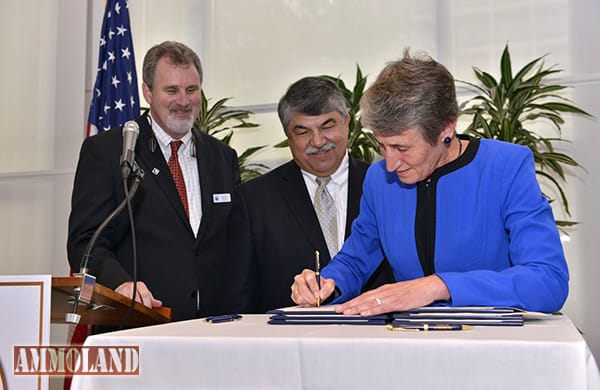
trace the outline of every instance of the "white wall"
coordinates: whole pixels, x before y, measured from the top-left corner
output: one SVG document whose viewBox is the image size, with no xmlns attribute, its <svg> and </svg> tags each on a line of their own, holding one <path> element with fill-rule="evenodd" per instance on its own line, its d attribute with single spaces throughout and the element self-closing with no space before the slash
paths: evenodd
<svg viewBox="0 0 600 390">
<path fill-rule="evenodd" d="M 600 119 L 600 59 L 599 26 L 595 19 L 600 13 L 598 0 L 506 0 L 500 3 L 489 0 L 369 1 L 326 2 L 321 0 L 288 1 L 244 0 L 129 0 L 136 59 L 139 68 L 145 51 L 153 44 L 169 38 L 184 41 L 200 53 L 205 66 L 207 94 L 216 98 L 234 96 L 234 103 L 268 108 L 254 119 L 262 124 L 261 128 L 234 138 L 241 150 L 250 145 L 278 142 L 284 137 L 272 109 L 287 85 L 305 74 L 340 74 L 351 84 L 357 61 L 372 80 L 385 61 L 397 56 L 405 45 L 431 52 L 462 77 L 469 75 L 464 66 L 471 63 L 494 71 L 502 45 L 508 40 L 528 38 L 531 43 L 515 45 L 514 54 L 518 63 L 552 50 L 552 60 L 567 68 L 567 81 L 575 85 L 572 99 Z M 87 108 L 97 60 L 97 47 L 104 0 L 19 0 L 0 3 L 0 49 L 4 55 L 0 83 L 3 87 L 0 103 L 0 274 L 47 273 L 64 276 L 67 272 L 65 241 L 72 179 L 87 116 Z M 574 219 L 581 222 L 565 247 L 571 271 L 571 294 L 564 309 L 583 331 L 596 356 L 600 357 L 600 309 L 595 301 L 600 292 L 596 279 L 600 272 L 599 251 L 600 209 L 597 205 L 600 184 L 599 121 L 575 120 L 569 122 L 565 135 L 573 140 L 572 151 L 588 172 L 574 171 L 568 181 Z M 261 153 L 260 158 L 272 166 L 290 157 L 285 150 Z M 494 7 L 502 8 L 484 19 L 481 15 Z M 529 8 L 526 13 L 514 12 L 525 3 Z M 382 36 L 369 37 L 379 28 Z M 490 45 L 482 40 L 486 37 L 493 40 Z M 553 41 L 544 40 L 554 32 Z"/>
<path fill-rule="evenodd" d="M 80 143 L 83 138 L 86 113 L 85 85 L 87 34 L 87 2 L 79 0 L 22 0 L 0 2 L 0 50 L 4 55 L 0 83 L 3 87 L 0 96 L 0 274 L 39 274 L 68 275 L 68 268 L 66 258 L 66 230 L 73 176 Z M 53 325 L 51 329 L 51 343 L 64 344 L 67 339 L 67 326 Z M 50 388 L 62 389 L 62 378 L 51 377 Z"/>
<path fill-rule="evenodd" d="M 576 83 L 573 99 L 597 118 L 593 121 L 579 119 L 574 121 L 572 136 L 572 147 L 573 153 L 587 170 L 587 174 L 581 173 L 571 181 L 570 195 L 574 206 L 574 218 L 581 222 L 573 234 L 571 242 L 565 245 L 567 251 L 571 274 L 571 293 L 565 309 L 566 313 L 574 319 L 594 352 L 596 359 L 600 360 L 600 306 L 597 299 L 600 295 L 600 284 L 598 280 L 600 273 L 600 241 L 597 236 L 600 231 L 600 155 L 599 151 L 600 141 L 600 62 L 600 25 L 596 19 L 600 12 L 600 2 L 592 0 L 580 0 L 572 2 L 569 13 L 571 66 Z"/>
<path fill-rule="evenodd" d="M 42 1 L 36 0 L 26 0 L 15 2 L 2 2 L 0 6 L 0 49 L 3 53 L 3 67 L 0 73 L 0 83 L 3 87 L 0 108 L 0 232 L 0 274 L 47 273 L 64 276 L 68 271 L 65 246 L 67 221 L 74 168 L 83 134 L 87 104 L 84 99 L 86 66 L 85 57 L 87 42 L 87 3 L 77 0 Z"/>
</svg>

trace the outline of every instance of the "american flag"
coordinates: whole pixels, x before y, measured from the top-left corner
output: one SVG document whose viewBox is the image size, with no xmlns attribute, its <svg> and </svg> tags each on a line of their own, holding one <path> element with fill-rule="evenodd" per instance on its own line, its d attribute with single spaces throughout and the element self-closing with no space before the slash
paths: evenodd
<svg viewBox="0 0 600 390">
<path fill-rule="evenodd" d="M 97 74 L 89 113 L 87 135 L 90 136 L 117 126 L 123 125 L 126 121 L 138 118 L 140 115 L 139 98 L 133 46 L 131 35 L 129 14 L 126 0 L 107 0 L 101 31 Z"/>
</svg>

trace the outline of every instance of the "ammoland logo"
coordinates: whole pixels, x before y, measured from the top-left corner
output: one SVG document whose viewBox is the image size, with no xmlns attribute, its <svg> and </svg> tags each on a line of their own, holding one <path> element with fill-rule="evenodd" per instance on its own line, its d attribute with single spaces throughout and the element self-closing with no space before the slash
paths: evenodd
<svg viewBox="0 0 600 390">
<path fill-rule="evenodd" d="M 14 375 L 64 375 L 68 376 L 75 375 L 139 375 L 139 346 L 70 346 L 14 346 L 14 357 L 13 361 Z"/>
</svg>

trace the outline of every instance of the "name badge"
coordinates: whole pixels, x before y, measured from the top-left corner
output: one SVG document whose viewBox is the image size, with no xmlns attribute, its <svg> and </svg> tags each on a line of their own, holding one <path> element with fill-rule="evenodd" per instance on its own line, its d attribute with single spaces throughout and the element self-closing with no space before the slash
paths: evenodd
<svg viewBox="0 0 600 390">
<path fill-rule="evenodd" d="M 213 203 L 230 203 L 231 201 L 231 194 L 229 193 L 216 193 L 214 194 L 213 195 Z"/>
</svg>

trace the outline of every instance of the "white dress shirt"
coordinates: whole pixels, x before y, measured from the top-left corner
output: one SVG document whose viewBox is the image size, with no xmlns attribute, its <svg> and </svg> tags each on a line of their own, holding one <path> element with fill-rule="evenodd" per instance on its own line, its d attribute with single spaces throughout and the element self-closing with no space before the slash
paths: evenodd
<svg viewBox="0 0 600 390">
<path fill-rule="evenodd" d="M 331 180 L 326 186 L 335 203 L 337 212 L 338 248 L 341 248 L 345 238 L 347 211 L 348 188 L 349 168 L 349 159 L 348 154 L 346 154 L 337 170 L 331 175 Z M 317 187 L 316 176 L 303 170 L 301 170 L 304 181 L 314 207 L 314 200 Z M 336 254 L 330 254 L 332 258 Z"/>
<path fill-rule="evenodd" d="M 197 162 L 194 152 L 193 137 L 191 131 L 178 140 L 183 142 L 178 151 L 178 158 L 184 178 L 186 189 L 189 213 L 189 219 L 191 227 L 195 235 L 197 235 L 202 216 L 202 210 L 200 184 Z M 152 119 L 152 129 L 165 159 L 168 163 L 171 153 L 170 141 L 178 141 L 170 136 Z"/>
</svg>

